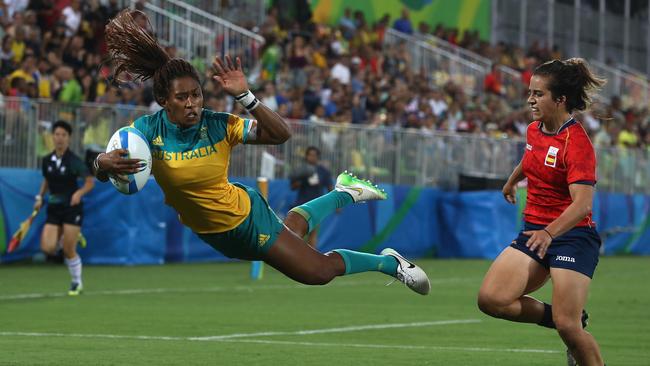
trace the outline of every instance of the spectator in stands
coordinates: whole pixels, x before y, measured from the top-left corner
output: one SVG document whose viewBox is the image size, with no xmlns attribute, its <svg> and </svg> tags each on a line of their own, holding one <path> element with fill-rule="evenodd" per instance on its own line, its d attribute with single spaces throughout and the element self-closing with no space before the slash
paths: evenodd
<svg viewBox="0 0 650 366">
<path fill-rule="evenodd" d="M 13 18 L 16 13 L 20 13 L 24 12 L 29 4 L 29 0 L 4 0 L 6 7 L 7 14 L 9 19 Z"/>
<path fill-rule="evenodd" d="M 343 14 L 339 20 L 339 26 L 340 26 L 344 36 L 347 40 L 351 40 L 354 37 L 356 29 L 356 24 L 352 17 L 352 12 L 350 8 L 346 7 Z"/>
<path fill-rule="evenodd" d="M 14 78 L 19 77 L 23 79 L 28 83 L 35 83 L 34 75 L 36 71 L 35 57 L 30 54 L 26 55 L 21 63 L 21 67 L 12 72 L 8 77 L 8 81 L 11 82 Z"/>
<path fill-rule="evenodd" d="M 14 67 L 14 61 L 13 63 L 14 56 L 13 52 L 12 47 L 13 40 L 11 35 L 5 34 L 2 40 L 2 44 L 0 50 L 0 76 L 4 76 L 10 74 Z"/>
<path fill-rule="evenodd" d="M 53 93 L 57 96 L 57 100 L 61 102 L 70 103 L 79 103 L 83 101 L 83 94 L 82 87 L 74 76 L 74 72 L 72 68 L 68 66 L 62 66 L 55 72 L 55 76 L 61 88 Z"/>
<path fill-rule="evenodd" d="M 622 130 L 618 133 L 617 140 L 617 146 L 622 149 L 638 147 L 639 141 L 639 137 L 636 124 L 634 120 L 629 119 L 624 122 Z"/>
<path fill-rule="evenodd" d="M 70 4 L 63 9 L 61 14 L 62 16 L 62 20 L 66 27 L 65 35 L 68 37 L 74 36 L 78 32 L 82 19 L 81 0 L 71 0 Z"/>
<path fill-rule="evenodd" d="M 414 33 L 411 21 L 409 17 L 409 11 L 405 8 L 403 8 L 401 13 L 401 17 L 394 22 L 393 28 L 398 31 L 399 31 L 410 35 Z"/>
<path fill-rule="evenodd" d="M 334 56 L 335 63 L 330 71 L 330 77 L 336 80 L 344 85 L 348 85 L 350 82 L 351 73 L 350 68 L 350 56 L 346 54 L 344 55 Z"/>
<path fill-rule="evenodd" d="M 484 91 L 496 95 L 501 96 L 505 94 L 505 90 L 502 84 L 502 77 L 501 72 L 499 69 L 499 65 L 495 63 L 491 67 L 491 73 L 487 74 L 484 80 Z"/>
<path fill-rule="evenodd" d="M 309 146 L 305 152 L 305 156 L 304 163 L 293 171 L 290 177 L 291 190 L 297 190 L 297 195 L 294 207 L 297 207 L 322 195 L 330 191 L 334 188 L 331 172 L 320 162 L 321 152 L 316 146 Z M 306 240 L 308 244 L 314 248 L 317 248 L 317 240 L 319 227 L 315 227 L 313 231 L 308 234 Z"/>
<path fill-rule="evenodd" d="M 302 89 L 306 87 L 307 81 L 306 67 L 311 64 L 311 47 L 307 44 L 304 36 L 300 34 L 296 34 L 293 38 L 288 50 L 288 65 L 293 77 L 292 80 L 292 85 L 298 89 Z"/>
<path fill-rule="evenodd" d="M 15 29 L 14 36 L 12 40 L 11 47 L 13 58 L 12 60 L 15 65 L 19 65 L 22 61 L 23 57 L 25 53 L 26 46 L 25 39 L 25 32 L 22 26 Z"/>
<path fill-rule="evenodd" d="M 58 21 L 55 26 L 54 29 L 46 30 L 43 36 L 42 49 L 42 54 L 47 54 L 51 52 L 55 53 L 60 57 L 62 56 L 64 49 L 67 43 L 66 32 L 66 26 L 64 22 Z"/>
<path fill-rule="evenodd" d="M 282 56 L 282 49 L 278 45 L 276 41 L 276 35 L 270 34 L 266 37 L 266 41 L 261 50 L 261 76 L 262 80 L 268 80 L 272 82 L 275 82 L 278 70 L 279 70 Z"/>
</svg>

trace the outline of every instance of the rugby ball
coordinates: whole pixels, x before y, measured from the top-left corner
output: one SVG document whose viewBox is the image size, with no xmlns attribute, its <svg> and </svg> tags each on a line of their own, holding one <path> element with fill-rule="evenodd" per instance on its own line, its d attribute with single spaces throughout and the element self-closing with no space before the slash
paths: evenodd
<svg viewBox="0 0 650 366">
<path fill-rule="evenodd" d="M 139 159 L 146 163 L 142 170 L 134 174 L 127 174 L 128 182 L 123 182 L 111 176 L 109 176 L 111 182 L 119 192 L 130 195 L 138 192 L 144 187 L 148 180 L 151 172 L 152 158 L 148 143 L 144 135 L 137 129 L 133 127 L 122 127 L 114 133 L 109 141 L 106 151 L 107 153 L 117 149 L 127 149 L 129 154 L 123 157 L 126 158 Z"/>
</svg>

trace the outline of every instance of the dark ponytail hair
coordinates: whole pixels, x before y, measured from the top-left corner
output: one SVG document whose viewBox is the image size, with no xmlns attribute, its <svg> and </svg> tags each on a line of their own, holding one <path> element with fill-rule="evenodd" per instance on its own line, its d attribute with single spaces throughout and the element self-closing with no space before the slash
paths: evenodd
<svg viewBox="0 0 650 366">
<path fill-rule="evenodd" d="M 570 113 L 576 110 L 585 110 L 591 99 L 589 95 L 592 92 L 600 88 L 605 84 L 606 80 L 597 76 L 593 75 L 589 69 L 585 60 L 581 58 L 571 58 L 564 61 L 556 60 L 549 61 L 537 67 L 533 75 L 546 76 L 548 81 L 548 87 L 554 99 L 562 96 L 566 96 L 566 109 Z"/>
<path fill-rule="evenodd" d="M 153 35 L 136 23 L 134 18 L 142 16 L 149 20 L 144 13 L 138 10 L 124 9 L 106 26 L 106 40 L 110 58 L 115 63 L 114 81 L 119 82 L 119 75 L 124 72 L 134 75 L 135 80 L 144 81 L 153 78 L 153 92 L 155 100 L 161 105 L 168 97 L 172 80 L 182 77 L 190 76 L 200 83 L 198 73 L 190 63 L 180 58 L 171 59 Z"/>
</svg>

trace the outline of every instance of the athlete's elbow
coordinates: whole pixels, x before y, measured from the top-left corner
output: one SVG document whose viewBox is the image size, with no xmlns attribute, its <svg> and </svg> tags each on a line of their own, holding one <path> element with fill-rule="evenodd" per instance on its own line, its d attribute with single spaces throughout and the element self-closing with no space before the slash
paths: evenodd
<svg viewBox="0 0 650 366">
<path fill-rule="evenodd" d="M 278 144 L 282 144 L 289 140 L 290 139 L 292 134 L 290 130 L 288 128 L 278 133 L 278 134 L 275 141 Z"/>
</svg>

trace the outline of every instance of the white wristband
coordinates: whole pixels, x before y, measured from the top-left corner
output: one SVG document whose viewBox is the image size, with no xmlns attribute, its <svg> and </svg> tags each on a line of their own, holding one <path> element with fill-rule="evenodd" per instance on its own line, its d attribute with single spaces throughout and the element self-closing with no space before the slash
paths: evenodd
<svg viewBox="0 0 650 366">
<path fill-rule="evenodd" d="M 100 171 L 99 162 L 99 158 L 103 153 L 99 153 L 96 157 L 93 162 L 93 166 L 95 170 L 95 174 L 96 173 Z"/>
<path fill-rule="evenodd" d="M 235 100 L 240 103 L 243 107 L 249 111 L 251 111 L 254 109 L 258 106 L 260 102 L 259 101 L 253 94 L 250 90 L 247 91 L 235 97 Z"/>
<path fill-rule="evenodd" d="M 35 199 L 40 201 L 41 199 L 42 201 L 42 196 L 41 195 L 37 195 L 36 194 Z"/>
</svg>

